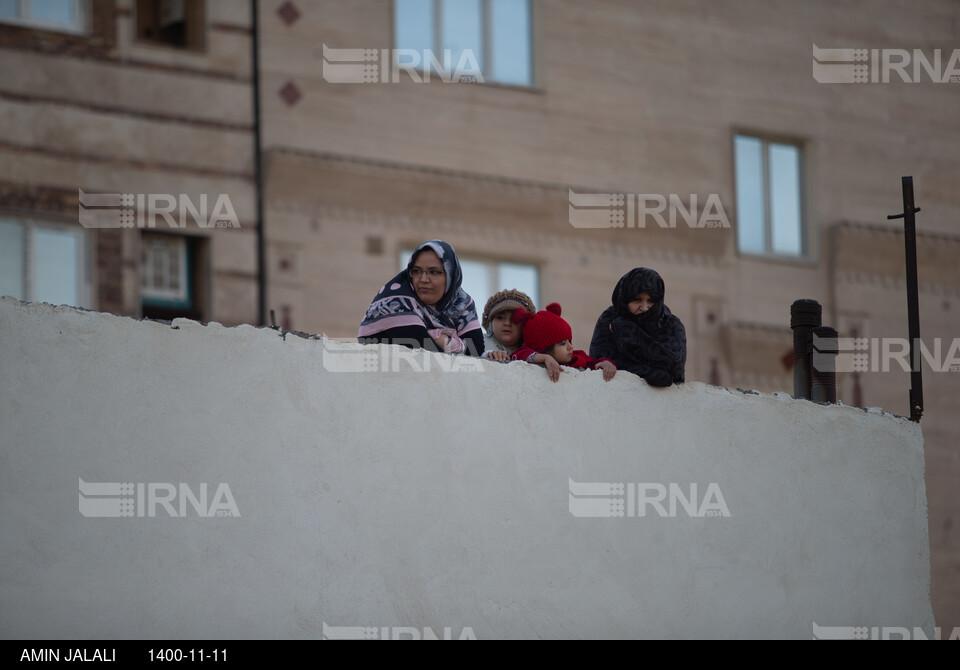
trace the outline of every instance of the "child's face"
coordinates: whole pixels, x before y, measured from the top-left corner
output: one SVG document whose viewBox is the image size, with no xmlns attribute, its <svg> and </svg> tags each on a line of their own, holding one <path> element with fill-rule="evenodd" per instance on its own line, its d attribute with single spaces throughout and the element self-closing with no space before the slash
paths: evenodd
<svg viewBox="0 0 960 670">
<path fill-rule="evenodd" d="M 554 345 L 549 353 L 558 363 L 563 364 L 570 362 L 572 359 L 573 348 L 572 339 L 564 340 Z"/>
<path fill-rule="evenodd" d="M 632 314 L 637 315 L 647 312 L 655 303 L 647 292 L 643 292 L 628 303 L 628 308 Z"/>
<path fill-rule="evenodd" d="M 495 339 L 501 344 L 508 347 L 514 347 L 520 342 L 522 335 L 521 327 L 512 321 L 513 310 L 499 313 L 493 317 L 491 324 L 492 333 Z"/>
</svg>

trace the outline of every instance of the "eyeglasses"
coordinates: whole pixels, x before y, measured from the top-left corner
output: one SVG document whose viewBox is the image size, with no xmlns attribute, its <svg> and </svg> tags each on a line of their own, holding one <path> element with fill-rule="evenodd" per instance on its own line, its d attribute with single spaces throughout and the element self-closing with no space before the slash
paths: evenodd
<svg viewBox="0 0 960 670">
<path fill-rule="evenodd" d="M 424 270 L 417 268 L 411 268 L 409 272 L 410 277 L 414 279 L 419 279 L 422 275 L 426 274 L 428 278 L 433 279 L 442 277 L 445 273 L 443 270 L 432 269 Z"/>
</svg>

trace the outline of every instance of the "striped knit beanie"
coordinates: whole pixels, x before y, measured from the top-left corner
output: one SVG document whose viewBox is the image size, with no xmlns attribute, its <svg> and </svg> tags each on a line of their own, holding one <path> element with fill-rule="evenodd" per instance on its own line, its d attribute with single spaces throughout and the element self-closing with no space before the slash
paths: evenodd
<svg viewBox="0 0 960 670">
<path fill-rule="evenodd" d="M 484 308 L 482 316 L 482 327 L 489 332 L 489 327 L 490 323 L 497 314 L 506 311 L 512 311 L 518 308 L 523 308 L 531 313 L 536 312 L 535 307 L 533 302 L 527 294 L 515 289 L 501 291 L 490 297 Z"/>
</svg>

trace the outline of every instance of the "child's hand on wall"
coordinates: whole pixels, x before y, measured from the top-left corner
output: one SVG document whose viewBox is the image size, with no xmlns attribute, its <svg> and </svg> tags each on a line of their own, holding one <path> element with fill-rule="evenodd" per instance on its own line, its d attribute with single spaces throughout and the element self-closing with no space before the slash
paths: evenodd
<svg viewBox="0 0 960 670">
<path fill-rule="evenodd" d="M 617 369 L 615 365 L 609 361 L 601 361 L 596 365 L 597 369 L 601 369 L 603 371 L 603 375 L 604 381 L 609 381 L 613 379 L 615 375 Z"/>
<path fill-rule="evenodd" d="M 552 356 L 544 354 L 543 363 L 546 367 L 550 380 L 556 383 L 559 379 L 560 373 L 560 365 Z"/>
<path fill-rule="evenodd" d="M 506 351 L 496 350 L 495 351 L 486 352 L 485 356 L 490 359 L 500 362 L 505 362 L 509 360 L 509 355 Z"/>
</svg>

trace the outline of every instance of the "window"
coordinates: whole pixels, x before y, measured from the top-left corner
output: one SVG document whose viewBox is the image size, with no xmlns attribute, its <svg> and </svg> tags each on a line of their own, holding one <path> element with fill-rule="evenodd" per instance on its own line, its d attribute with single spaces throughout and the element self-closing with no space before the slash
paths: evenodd
<svg viewBox="0 0 960 670">
<path fill-rule="evenodd" d="M 85 0 L 0 0 L 0 21 L 21 24 L 29 27 L 66 32 L 72 32 L 79 33 L 85 31 Z"/>
<path fill-rule="evenodd" d="M 522 86 L 533 86 L 531 0 L 394 0 L 394 46 L 398 49 L 412 49 L 422 54 L 427 51 L 432 52 L 440 63 L 444 63 L 444 50 L 450 50 L 450 67 L 456 69 L 466 50 L 470 50 L 486 81 Z M 429 61 L 422 55 L 421 64 Z"/>
<path fill-rule="evenodd" d="M 9 295 L 20 300 L 83 307 L 88 306 L 90 296 L 85 232 L 74 228 L 43 223 L 0 218 L 0 295 Z"/>
<path fill-rule="evenodd" d="M 180 307 L 189 305 L 190 293 L 187 278 L 188 264 L 186 239 L 179 237 L 157 235 L 143 235 L 141 247 L 141 295 L 144 302 L 161 303 Z"/>
<path fill-rule="evenodd" d="M 463 278 L 461 287 L 474 301 L 479 317 L 489 297 L 503 289 L 517 289 L 530 296 L 535 305 L 539 305 L 539 269 L 534 265 L 511 262 L 474 259 L 460 257 Z M 413 252 L 412 248 L 400 251 L 399 264 L 401 269 L 405 268 Z"/>
<path fill-rule="evenodd" d="M 810 251 L 806 230 L 803 197 L 803 153 L 800 144 L 777 142 L 754 136 L 736 135 L 734 141 L 737 214 L 737 231 L 738 247 L 741 253 L 793 257 L 806 257 Z"/>
<path fill-rule="evenodd" d="M 198 302 L 193 270 L 197 266 L 196 241 L 191 238 L 174 235 L 144 233 L 141 239 L 141 252 L 140 285 L 143 316 L 154 319 L 171 320 L 179 317 L 202 320 Z"/>
<path fill-rule="evenodd" d="M 142 41 L 167 46 L 198 51 L 202 51 L 205 46 L 205 29 L 204 0 L 137 0 L 136 7 L 137 38 Z"/>
</svg>

